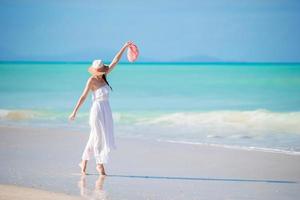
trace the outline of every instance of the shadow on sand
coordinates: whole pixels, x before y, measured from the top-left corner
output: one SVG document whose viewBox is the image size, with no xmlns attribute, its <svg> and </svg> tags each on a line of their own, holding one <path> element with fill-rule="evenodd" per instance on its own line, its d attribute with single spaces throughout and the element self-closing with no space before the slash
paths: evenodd
<svg viewBox="0 0 300 200">
<path fill-rule="evenodd" d="M 217 181 L 236 182 L 247 182 L 264 183 L 268 183 L 287 184 L 294 184 L 299 183 L 295 181 L 281 180 L 276 180 L 256 179 L 250 179 L 230 178 L 218 178 L 198 177 L 186 177 L 166 176 L 153 176 L 133 175 L 109 175 L 108 173 L 107 177 L 111 177 L 130 178 L 134 178 L 149 179 L 153 179 L 180 180 L 202 181 Z M 97 175 L 98 177 L 98 174 L 87 174 L 90 175 Z"/>
</svg>

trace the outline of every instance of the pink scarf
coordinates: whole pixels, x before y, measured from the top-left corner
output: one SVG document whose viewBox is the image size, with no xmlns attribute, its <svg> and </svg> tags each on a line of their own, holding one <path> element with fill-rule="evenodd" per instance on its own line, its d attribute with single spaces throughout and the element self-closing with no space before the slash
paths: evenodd
<svg viewBox="0 0 300 200">
<path fill-rule="evenodd" d="M 127 52 L 127 57 L 130 62 L 134 62 L 138 57 L 139 53 L 138 47 L 134 44 L 133 43 L 129 45 Z"/>
</svg>

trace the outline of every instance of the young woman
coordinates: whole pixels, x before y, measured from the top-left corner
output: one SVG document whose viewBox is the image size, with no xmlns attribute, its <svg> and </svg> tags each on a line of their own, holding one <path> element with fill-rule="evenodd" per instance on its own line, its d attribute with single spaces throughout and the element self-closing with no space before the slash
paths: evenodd
<svg viewBox="0 0 300 200">
<path fill-rule="evenodd" d="M 106 175 L 103 163 L 107 163 L 108 159 L 108 155 L 111 150 L 116 148 L 114 137 L 114 133 L 113 122 L 112 114 L 109 102 L 109 93 L 112 89 L 108 82 L 107 83 L 106 77 L 114 68 L 118 63 L 123 54 L 127 47 L 133 43 L 127 41 L 116 55 L 110 65 L 103 64 L 102 60 L 94 60 L 92 66 L 89 67 L 88 70 L 92 75 L 87 81 L 85 88 L 76 105 L 72 113 L 69 117 L 70 120 L 74 120 L 77 112 L 79 108 L 83 103 L 88 95 L 89 91 L 92 91 L 92 98 L 93 102 L 90 110 L 89 123 L 91 129 L 88 141 L 82 155 L 82 160 L 79 164 L 82 174 L 86 175 L 86 169 L 88 160 L 90 160 L 93 154 L 96 161 L 96 169 L 100 175 Z"/>
</svg>

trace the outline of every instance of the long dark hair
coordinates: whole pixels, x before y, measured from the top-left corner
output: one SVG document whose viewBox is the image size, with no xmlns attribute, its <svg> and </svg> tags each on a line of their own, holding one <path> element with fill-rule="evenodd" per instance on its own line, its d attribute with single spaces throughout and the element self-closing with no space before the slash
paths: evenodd
<svg viewBox="0 0 300 200">
<path fill-rule="evenodd" d="M 111 89 L 112 90 L 113 90 L 111 86 L 109 84 L 106 78 L 106 75 L 104 74 L 103 73 L 102 77 L 104 80 L 108 85 Z M 110 66 L 106 65 L 104 66 L 108 67 Z"/>
</svg>

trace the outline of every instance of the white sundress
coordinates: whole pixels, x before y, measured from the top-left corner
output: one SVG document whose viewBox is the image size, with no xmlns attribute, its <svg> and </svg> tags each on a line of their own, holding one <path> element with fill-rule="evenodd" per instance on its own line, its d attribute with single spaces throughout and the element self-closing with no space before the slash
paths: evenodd
<svg viewBox="0 0 300 200">
<path fill-rule="evenodd" d="M 112 112 L 110 106 L 109 101 L 109 97 L 110 87 L 106 84 L 95 90 L 92 94 L 92 103 L 90 111 L 89 121 L 90 129 L 90 133 L 88 141 L 82 155 L 82 160 L 90 160 L 93 154 L 97 164 L 102 164 L 108 162 L 108 155 L 111 150 L 116 148 L 114 136 L 114 132 Z"/>
</svg>

